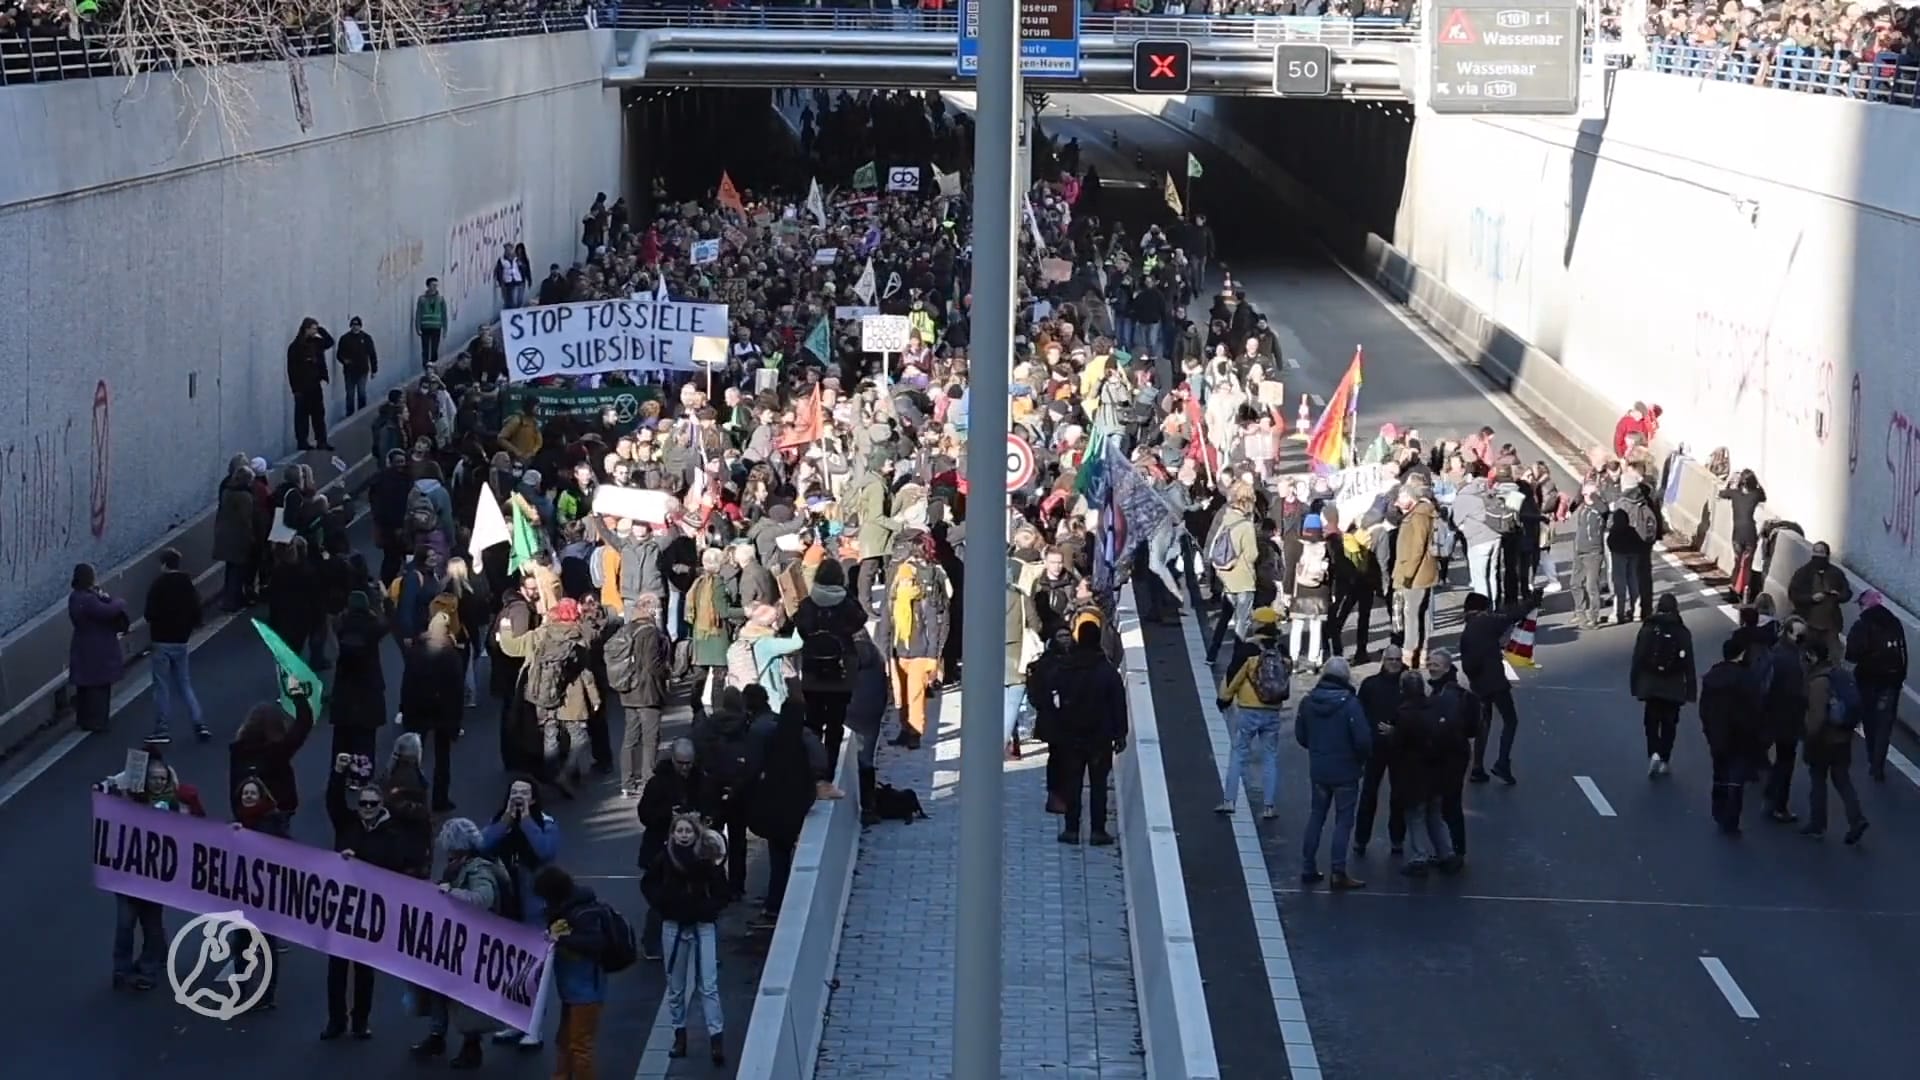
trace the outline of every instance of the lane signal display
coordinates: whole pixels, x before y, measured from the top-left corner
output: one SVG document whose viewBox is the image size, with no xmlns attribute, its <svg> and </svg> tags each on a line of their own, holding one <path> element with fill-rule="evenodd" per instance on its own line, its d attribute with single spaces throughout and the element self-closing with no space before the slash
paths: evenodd
<svg viewBox="0 0 1920 1080">
<path fill-rule="evenodd" d="M 1183 40 L 1140 40 L 1133 44 L 1133 75 L 1132 84 L 1134 92 L 1152 94 L 1186 94 L 1191 87 L 1190 44 Z"/>
</svg>

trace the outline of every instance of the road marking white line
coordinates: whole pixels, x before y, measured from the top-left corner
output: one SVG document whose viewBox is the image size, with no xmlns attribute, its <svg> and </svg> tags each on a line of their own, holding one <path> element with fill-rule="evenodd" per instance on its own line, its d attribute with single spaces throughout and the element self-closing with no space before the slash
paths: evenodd
<svg viewBox="0 0 1920 1080">
<path fill-rule="evenodd" d="M 1274 887 L 1269 874 L 1246 785 L 1242 783 L 1230 824 L 1255 925 L 1270 924 L 1277 933 L 1258 938 L 1285 1050 L 1294 1076 L 1306 1080 L 1319 1075 L 1318 1061 L 1290 957 Z M 1181 619 L 1183 639 L 1196 694 L 1216 768 L 1223 775 L 1230 753 L 1226 723 L 1215 703 L 1213 667 L 1205 656 L 1200 617 L 1191 616 Z M 1272 794 L 1262 791 L 1263 798 L 1272 799 Z"/>
<path fill-rule="evenodd" d="M 1607 818 L 1617 817 L 1616 812 L 1594 781 L 1588 776 L 1580 775 L 1573 778 L 1598 815 Z"/>
<path fill-rule="evenodd" d="M 1759 1014 L 1721 960 L 1711 956 L 1703 956 L 1698 959 L 1738 1018 L 1750 1020 L 1759 1018 Z"/>
</svg>

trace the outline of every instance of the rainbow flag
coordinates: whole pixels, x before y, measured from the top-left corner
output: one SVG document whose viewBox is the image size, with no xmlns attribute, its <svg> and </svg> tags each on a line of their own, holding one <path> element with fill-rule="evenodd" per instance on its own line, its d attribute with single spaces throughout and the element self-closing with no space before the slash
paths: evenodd
<svg viewBox="0 0 1920 1080">
<path fill-rule="evenodd" d="M 1346 467 L 1355 453 L 1353 438 L 1357 423 L 1357 399 L 1363 380 L 1363 350 L 1358 345 L 1350 365 L 1309 436 L 1308 455 L 1317 468 L 1335 470 Z"/>
</svg>

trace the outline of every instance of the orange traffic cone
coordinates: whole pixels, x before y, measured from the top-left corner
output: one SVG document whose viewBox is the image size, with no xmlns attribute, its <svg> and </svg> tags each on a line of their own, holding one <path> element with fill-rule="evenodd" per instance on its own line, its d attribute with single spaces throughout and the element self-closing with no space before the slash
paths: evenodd
<svg viewBox="0 0 1920 1080">
<path fill-rule="evenodd" d="M 1505 650 L 1507 659 L 1516 667 L 1535 668 L 1539 666 L 1534 657 L 1537 620 L 1533 615 L 1529 615 L 1514 629 Z"/>
</svg>

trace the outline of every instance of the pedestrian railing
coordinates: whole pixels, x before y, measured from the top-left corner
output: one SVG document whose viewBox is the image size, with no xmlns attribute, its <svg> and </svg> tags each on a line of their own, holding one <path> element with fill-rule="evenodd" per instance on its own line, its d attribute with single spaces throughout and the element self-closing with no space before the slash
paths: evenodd
<svg viewBox="0 0 1920 1080">
<path fill-rule="evenodd" d="M 1268 45 L 1292 42 L 1310 42 L 1343 45 L 1362 43 L 1412 43 L 1418 31 L 1400 19 L 1253 16 L 1125 16 L 1106 14 L 1082 14 L 1080 34 L 1130 40 L 1178 38 L 1194 42 L 1229 42 Z M 802 9 L 780 8 L 717 8 L 693 5 L 623 5 L 613 22 L 618 28 L 636 30 L 688 28 L 826 32 L 899 31 L 958 35 L 958 17 L 953 11 L 925 11 L 877 6 Z"/>
<path fill-rule="evenodd" d="M 0 30 L 0 86 L 129 75 L 145 72 L 177 70 L 207 55 L 216 55 L 225 63 L 255 63 L 422 44 L 411 29 L 403 40 L 395 28 L 346 19 L 327 25 L 276 32 L 238 31 L 210 43 L 197 38 L 195 57 L 184 58 L 161 39 L 125 41 L 96 24 L 83 24 L 76 29 Z M 426 43 L 435 44 L 577 31 L 610 21 L 610 16 L 593 16 L 587 6 L 555 4 L 550 11 L 466 12 L 451 14 L 428 27 Z"/>
<path fill-rule="evenodd" d="M 1779 90 L 1820 94 L 1912 107 L 1920 106 L 1920 57 L 1890 52 L 1866 57 L 1820 49 L 1785 46 L 1772 49 L 1742 49 L 1736 46 L 1699 46 L 1655 41 L 1647 44 L 1648 69 L 1661 74 L 1731 82 Z"/>
</svg>

